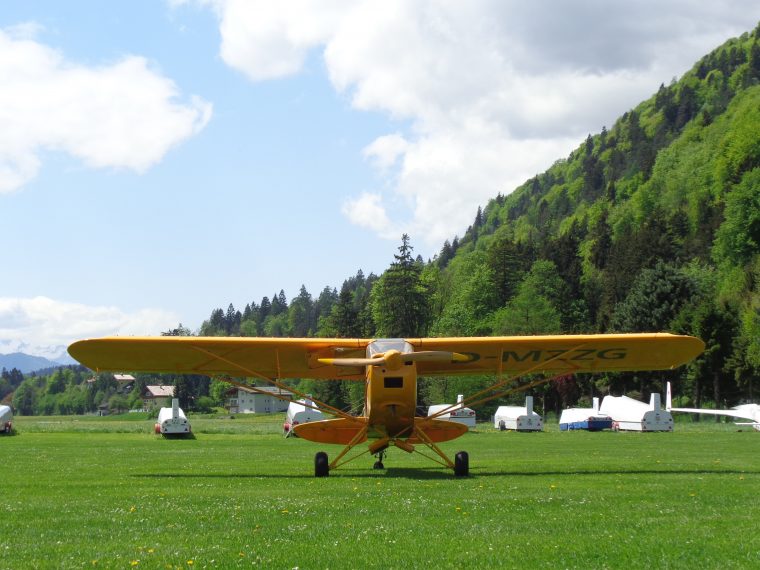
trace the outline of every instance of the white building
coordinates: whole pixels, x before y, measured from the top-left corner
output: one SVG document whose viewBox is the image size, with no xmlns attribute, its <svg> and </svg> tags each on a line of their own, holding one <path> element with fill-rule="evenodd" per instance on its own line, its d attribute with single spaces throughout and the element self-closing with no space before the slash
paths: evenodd
<svg viewBox="0 0 760 570">
<path fill-rule="evenodd" d="M 12 422 L 13 416 L 11 407 L 6 405 L 0 405 L 0 433 L 4 433 L 9 434 L 12 430 Z"/>
<path fill-rule="evenodd" d="M 276 397 L 272 394 L 276 394 L 282 397 L 291 399 L 295 396 L 290 392 L 273 386 L 271 387 L 256 387 L 256 392 L 244 388 L 236 387 L 228 391 L 227 407 L 231 413 L 274 413 L 283 412 L 287 410 L 289 402 Z"/>
<path fill-rule="evenodd" d="M 559 422 L 561 431 L 583 430 L 592 431 L 598 431 L 612 428 L 612 418 L 605 414 L 600 413 L 599 406 L 599 398 L 593 398 L 593 408 L 570 408 L 563 410 Z"/>
<path fill-rule="evenodd" d="M 434 419 L 448 420 L 467 425 L 470 430 L 476 428 L 476 414 L 474 410 L 463 406 L 463 395 L 457 395 L 457 405 L 453 406 L 449 404 L 443 404 L 433 405 L 428 408 L 428 417 L 444 410 L 450 410 L 438 416 Z"/>
<path fill-rule="evenodd" d="M 661 408 L 661 398 L 659 393 L 652 393 L 649 404 L 624 396 L 617 397 L 613 396 L 605 396 L 599 411 L 611 417 L 613 421 L 611 429 L 633 431 L 673 431 L 673 418 L 671 413 Z"/>
<path fill-rule="evenodd" d="M 527 396 L 525 406 L 500 406 L 497 410 L 494 416 L 494 427 L 501 430 L 530 431 L 543 431 L 543 418 L 533 410 L 533 396 Z"/>
<path fill-rule="evenodd" d="M 174 386 L 160 385 L 149 385 L 145 387 L 142 395 L 143 401 L 143 408 L 146 410 L 151 410 L 162 407 L 168 407 L 174 395 Z"/>
</svg>

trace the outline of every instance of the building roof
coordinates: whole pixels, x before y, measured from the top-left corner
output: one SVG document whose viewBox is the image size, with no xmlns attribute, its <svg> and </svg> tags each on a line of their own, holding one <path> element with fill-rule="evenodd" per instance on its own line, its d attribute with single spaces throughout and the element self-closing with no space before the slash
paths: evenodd
<svg viewBox="0 0 760 570">
<path fill-rule="evenodd" d="M 282 390 L 275 386 L 256 386 L 254 390 L 248 389 L 241 387 L 235 386 L 226 392 L 227 396 L 236 394 L 238 390 L 243 391 L 254 394 L 259 394 L 263 392 L 274 394 L 289 396 L 293 396 L 292 392 L 286 390 Z"/>
<path fill-rule="evenodd" d="M 133 382 L 136 380 L 135 379 L 132 375 L 128 374 L 114 374 L 114 377 L 117 382 Z"/>
<path fill-rule="evenodd" d="M 161 397 L 173 397 L 174 393 L 174 386 L 158 385 L 149 385 L 145 387 L 144 397 L 160 398 Z"/>
</svg>

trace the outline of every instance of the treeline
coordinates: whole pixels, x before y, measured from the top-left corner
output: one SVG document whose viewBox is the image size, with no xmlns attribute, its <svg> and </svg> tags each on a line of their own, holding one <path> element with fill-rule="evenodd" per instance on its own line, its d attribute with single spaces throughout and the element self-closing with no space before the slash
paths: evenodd
<svg viewBox="0 0 760 570">
<path fill-rule="evenodd" d="M 81 414 L 96 411 L 104 399 L 116 394 L 116 382 L 111 375 L 99 375 L 96 384 L 88 387 L 87 379 L 92 378 L 94 374 L 82 366 L 68 366 L 59 368 L 48 375 L 38 375 L 34 373 L 24 376 L 13 394 L 13 406 L 17 414 L 26 415 L 58 415 Z M 129 409 L 124 401 L 123 410 Z"/>
<path fill-rule="evenodd" d="M 198 375 L 134 374 L 135 382 L 119 384 L 112 373 L 94 373 L 81 365 L 56 368 L 49 373 L 34 373 L 23 376 L 19 371 L 7 373 L 15 381 L 16 387 L 12 394 L 12 404 L 17 414 L 25 415 L 63 415 L 95 413 L 102 411 L 117 413 L 142 409 L 144 389 L 147 385 L 170 385 L 175 387 L 175 394 L 184 410 L 211 412 L 214 407 L 223 405 L 229 385 L 220 381 L 210 381 L 208 377 Z"/>
<path fill-rule="evenodd" d="M 0 402 L 4 402 L 9 395 L 13 393 L 16 388 L 23 382 L 24 378 L 23 374 L 15 367 L 8 371 L 4 366 L 0 372 Z"/>
</svg>

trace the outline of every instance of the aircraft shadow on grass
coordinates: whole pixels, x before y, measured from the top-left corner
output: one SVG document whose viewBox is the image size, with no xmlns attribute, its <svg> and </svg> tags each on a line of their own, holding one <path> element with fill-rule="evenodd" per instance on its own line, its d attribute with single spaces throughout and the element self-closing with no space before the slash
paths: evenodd
<svg viewBox="0 0 760 570">
<path fill-rule="evenodd" d="M 760 475 L 760 470 L 691 469 L 677 470 L 655 469 L 629 470 L 540 471 L 532 472 L 508 471 L 496 471 L 470 472 L 470 479 L 497 477 L 578 476 L 589 476 L 612 475 L 620 476 L 633 475 L 656 475 L 661 476 L 684 475 Z M 129 477 L 140 478 L 171 479 L 198 478 L 224 479 L 228 478 L 257 479 L 313 479 L 313 475 L 309 473 L 287 474 L 222 473 L 148 473 L 144 474 L 133 474 Z M 429 468 L 389 468 L 383 471 L 370 471 L 363 473 L 346 473 L 345 478 L 394 478 L 424 480 L 445 480 L 452 479 L 450 472 L 439 468 L 431 467 Z"/>
</svg>

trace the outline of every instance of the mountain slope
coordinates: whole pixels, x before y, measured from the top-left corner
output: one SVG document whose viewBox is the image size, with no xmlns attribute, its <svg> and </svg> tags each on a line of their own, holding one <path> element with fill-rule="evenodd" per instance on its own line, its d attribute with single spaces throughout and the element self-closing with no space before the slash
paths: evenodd
<svg viewBox="0 0 760 570">
<path fill-rule="evenodd" d="M 63 363 L 50 360 L 46 358 L 19 353 L 0 354 L 0 369 L 12 370 L 14 368 L 25 374 L 35 371 L 45 369 L 61 366 Z"/>
<path fill-rule="evenodd" d="M 622 116 L 611 128 L 589 137 L 576 150 L 505 197 L 492 199 L 462 238 L 446 244 L 427 275 L 440 299 L 430 327 L 433 334 L 530 334 L 553 332 L 581 332 L 667 330 L 696 334 L 708 342 L 708 354 L 689 370 L 687 382 L 697 401 L 706 389 L 716 402 L 727 392 L 752 394 L 751 378 L 760 368 L 760 164 L 760 46 L 757 30 L 727 42 L 697 63 L 684 76 Z"/>
</svg>

